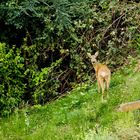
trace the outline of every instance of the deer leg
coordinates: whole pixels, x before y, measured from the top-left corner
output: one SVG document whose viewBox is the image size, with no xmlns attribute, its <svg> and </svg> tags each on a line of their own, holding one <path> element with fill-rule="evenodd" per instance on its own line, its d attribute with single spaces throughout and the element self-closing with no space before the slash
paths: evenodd
<svg viewBox="0 0 140 140">
<path fill-rule="evenodd" d="M 102 90 L 102 95 L 101 100 L 103 101 L 104 96 L 104 92 L 105 88 L 103 79 L 101 78 L 99 78 L 99 82 Z"/>
<path fill-rule="evenodd" d="M 96 76 L 98 87 L 98 93 L 100 93 L 100 83 L 97 73 Z"/>
<path fill-rule="evenodd" d="M 107 91 L 107 99 L 109 97 L 108 93 L 110 84 L 110 76 L 106 78 L 105 77 Z"/>
<path fill-rule="evenodd" d="M 98 93 L 100 93 L 100 85 L 101 87 L 99 80 L 97 80 L 98 88 Z"/>
<path fill-rule="evenodd" d="M 110 82 L 110 75 L 106 80 L 107 86 L 107 90 L 109 90 Z"/>
</svg>

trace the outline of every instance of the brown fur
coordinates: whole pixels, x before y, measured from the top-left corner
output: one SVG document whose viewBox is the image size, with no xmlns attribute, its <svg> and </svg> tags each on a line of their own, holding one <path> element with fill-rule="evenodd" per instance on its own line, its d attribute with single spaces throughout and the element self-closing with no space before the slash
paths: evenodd
<svg viewBox="0 0 140 140">
<path fill-rule="evenodd" d="M 122 112 L 126 112 L 138 109 L 140 109 L 140 99 L 139 101 L 131 102 L 123 104 L 120 105 L 118 109 L 118 111 Z"/>
<path fill-rule="evenodd" d="M 98 92 L 100 92 L 100 87 L 102 90 L 102 97 L 103 99 L 105 89 L 109 90 L 110 83 L 111 73 L 108 67 L 105 65 L 98 63 L 96 64 L 94 64 L 95 74 L 96 72 L 96 77 L 98 85 Z"/>
</svg>

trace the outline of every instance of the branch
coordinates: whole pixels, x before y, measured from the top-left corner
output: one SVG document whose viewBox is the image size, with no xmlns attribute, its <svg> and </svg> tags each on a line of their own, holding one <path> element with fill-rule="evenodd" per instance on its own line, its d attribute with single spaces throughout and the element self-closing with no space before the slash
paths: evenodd
<svg viewBox="0 0 140 140">
<path fill-rule="evenodd" d="M 117 18 L 117 19 L 113 21 L 113 23 L 108 26 L 103 35 L 104 36 L 108 30 L 109 28 L 110 30 L 110 26 L 111 28 L 113 24 L 114 24 L 119 20 L 126 14 L 124 12 L 122 15 Z"/>
</svg>

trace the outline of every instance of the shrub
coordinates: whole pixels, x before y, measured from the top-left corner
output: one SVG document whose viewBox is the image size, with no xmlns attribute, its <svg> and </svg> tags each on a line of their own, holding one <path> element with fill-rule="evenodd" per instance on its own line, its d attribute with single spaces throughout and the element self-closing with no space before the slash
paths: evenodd
<svg viewBox="0 0 140 140">
<path fill-rule="evenodd" d="M 11 49 L 3 43 L 0 43 L 0 115 L 5 115 L 11 112 L 16 107 L 17 107 L 21 100 L 22 94 L 23 96 L 25 86 L 24 81 L 24 63 L 24 58 L 20 56 L 20 52 L 19 49 L 15 49 L 14 45 L 12 49 Z"/>
</svg>

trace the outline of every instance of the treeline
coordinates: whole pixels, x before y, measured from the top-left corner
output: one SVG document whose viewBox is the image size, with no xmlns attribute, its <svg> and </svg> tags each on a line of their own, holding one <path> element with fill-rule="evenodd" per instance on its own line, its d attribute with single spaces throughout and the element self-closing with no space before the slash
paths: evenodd
<svg viewBox="0 0 140 140">
<path fill-rule="evenodd" d="M 140 46 L 140 29 L 139 25 L 140 17 L 140 3 L 136 0 L 126 0 L 122 1 L 114 0 L 31 0 L 33 1 L 24 0 L 20 1 L 16 0 L 2 0 L 0 4 L 0 84 L 0 115 L 6 115 L 12 112 L 17 107 L 22 107 L 25 103 L 34 104 L 43 104 L 72 89 L 75 84 L 90 80 L 93 75 L 92 66 L 86 54 L 88 52 L 93 53 L 98 49 L 100 52 L 99 60 L 108 64 L 112 71 L 121 66 L 125 63 L 129 55 L 135 55 Z"/>
</svg>

